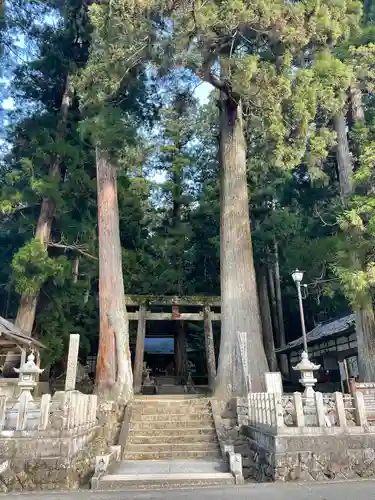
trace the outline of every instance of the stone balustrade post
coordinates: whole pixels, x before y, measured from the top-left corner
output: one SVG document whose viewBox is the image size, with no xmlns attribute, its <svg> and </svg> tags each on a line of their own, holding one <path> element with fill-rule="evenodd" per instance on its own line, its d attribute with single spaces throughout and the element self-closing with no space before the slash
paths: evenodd
<svg viewBox="0 0 375 500">
<path fill-rule="evenodd" d="M 259 416 L 258 423 L 261 423 L 262 421 L 262 403 L 261 394 L 257 393 L 257 397 L 259 412 Z"/>
<path fill-rule="evenodd" d="M 82 427 L 83 421 L 83 412 L 84 398 L 83 394 L 79 393 L 78 396 L 78 418 L 77 427 Z"/>
<path fill-rule="evenodd" d="M 267 425 L 267 403 L 268 397 L 267 393 L 263 393 L 262 395 L 263 401 L 263 424 Z"/>
<path fill-rule="evenodd" d="M 262 422 L 264 425 L 267 424 L 267 411 L 266 407 L 267 399 L 267 395 L 266 393 L 262 393 L 262 398 L 263 416 L 263 422 Z"/>
<path fill-rule="evenodd" d="M 367 420 L 364 399 L 362 392 L 356 391 L 354 393 L 353 391 L 353 396 L 355 411 L 356 424 L 359 426 L 363 426 L 367 425 Z"/>
<path fill-rule="evenodd" d="M 346 426 L 347 424 L 344 405 L 343 394 L 340 392 L 335 392 L 334 395 L 336 410 L 337 414 L 338 424 L 341 427 Z"/>
<path fill-rule="evenodd" d="M 86 427 L 88 427 L 90 423 L 89 408 L 89 395 L 85 395 L 84 406 L 84 423 Z"/>
<path fill-rule="evenodd" d="M 272 426 L 272 422 L 271 405 L 271 394 L 266 393 L 266 417 L 267 425 Z"/>
<path fill-rule="evenodd" d="M 92 425 L 95 426 L 96 424 L 97 405 L 98 399 L 97 395 L 92 395 L 90 396 L 91 400 L 91 409 L 90 420 Z"/>
<path fill-rule="evenodd" d="M 46 430 L 48 426 L 49 417 L 49 413 L 51 400 L 51 395 L 49 394 L 45 394 L 41 397 L 40 418 L 39 424 L 38 426 L 38 430 Z"/>
<path fill-rule="evenodd" d="M 16 430 L 24 430 L 26 426 L 27 420 L 27 414 L 29 402 L 32 400 L 31 392 L 25 391 L 21 393 L 21 394 L 18 401 L 19 402 L 17 418 L 16 425 Z"/>
<path fill-rule="evenodd" d="M 3 395 L 4 396 L 0 396 L 0 430 L 2 430 L 4 426 L 5 422 L 6 413 L 7 401 L 7 396 Z"/>
<path fill-rule="evenodd" d="M 71 409 L 70 407 L 71 413 L 70 424 L 69 428 L 71 429 L 77 427 L 78 423 L 78 417 L 79 419 L 78 412 L 78 393 L 74 391 L 74 393 L 72 390 L 71 401 Z"/>
<path fill-rule="evenodd" d="M 66 430 L 70 428 L 71 415 L 72 411 L 71 398 L 71 393 L 63 391 L 57 391 L 54 395 L 51 402 L 51 406 L 53 410 L 51 414 L 51 426 L 53 429 Z"/>
<path fill-rule="evenodd" d="M 297 427 L 304 427 L 305 425 L 305 419 L 302 400 L 302 396 L 300 392 L 295 392 L 293 395 L 295 414 L 296 412 L 296 421 Z"/>
<path fill-rule="evenodd" d="M 325 427 L 326 425 L 325 410 L 323 400 L 323 396 L 321 392 L 315 392 L 315 398 L 317 417 L 317 422 L 319 427 Z"/>
<path fill-rule="evenodd" d="M 282 395 L 280 394 L 276 394 L 276 393 L 271 395 L 273 398 L 274 413 L 275 417 L 275 422 L 276 428 L 280 428 L 284 427 L 284 419 L 282 401 Z"/>
</svg>

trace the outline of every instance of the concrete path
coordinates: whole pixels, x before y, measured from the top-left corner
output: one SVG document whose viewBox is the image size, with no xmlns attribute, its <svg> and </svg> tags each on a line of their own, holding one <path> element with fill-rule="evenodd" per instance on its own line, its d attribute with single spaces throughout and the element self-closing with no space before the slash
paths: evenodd
<svg viewBox="0 0 375 500">
<path fill-rule="evenodd" d="M 348 481 L 340 483 L 286 484 L 257 484 L 238 487 L 182 490 L 141 491 L 103 492 L 84 491 L 75 493 L 42 493 L 8 494 L 0 495 L 0 499 L 13 500 L 45 500 L 355 500 L 375 500 L 375 481 Z"/>
</svg>

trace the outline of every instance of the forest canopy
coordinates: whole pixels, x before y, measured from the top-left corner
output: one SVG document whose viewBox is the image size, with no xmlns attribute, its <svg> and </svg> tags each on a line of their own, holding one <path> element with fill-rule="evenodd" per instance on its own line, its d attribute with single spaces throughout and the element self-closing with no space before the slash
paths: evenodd
<svg viewBox="0 0 375 500">
<path fill-rule="evenodd" d="M 118 294 L 193 295 L 222 296 L 222 337 L 231 338 L 235 331 L 246 331 L 259 367 L 254 369 L 254 378 L 267 367 L 278 368 L 274 348 L 301 336 L 296 289 L 290 276 L 295 267 L 305 270 L 304 304 L 308 331 L 321 322 L 355 311 L 361 378 L 374 380 L 375 328 L 374 306 L 375 258 L 374 139 L 375 135 L 374 64 L 375 53 L 374 8 L 372 1 L 332 0 L 211 1 L 115 0 L 100 2 L 81 0 L 17 0 L 0 5 L 0 43 L 3 127 L 0 172 L 0 314 L 51 347 L 44 364 L 51 365 L 65 355 L 69 334 L 80 333 L 82 359 L 98 350 L 99 334 L 110 343 L 113 326 L 117 344 L 122 321 L 127 322 L 125 307 L 116 319 L 107 298 Z M 187 324 L 187 343 L 203 349 L 199 327 Z M 218 379 L 232 355 L 220 353 Z M 121 331 L 125 343 L 135 336 L 134 327 Z"/>
</svg>

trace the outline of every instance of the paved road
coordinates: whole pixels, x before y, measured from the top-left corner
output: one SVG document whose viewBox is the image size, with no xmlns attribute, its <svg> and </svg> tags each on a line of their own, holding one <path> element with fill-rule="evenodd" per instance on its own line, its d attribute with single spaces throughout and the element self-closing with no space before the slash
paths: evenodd
<svg viewBox="0 0 375 500">
<path fill-rule="evenodd" d="M 375 500 L 375 481 L 363 481 L 359 482 L 326 483 L 302 484 L 265 484 L 247 485 L 238 487 L 185 490 L 136 491 L 110 492 L 98 492 L 90 491 L 74 493 L 62 493 L 12 494 L 0 495 L 0 499 L 13 500 L 49 500 L 193 500 L 302 500 Z"/>
</svg>

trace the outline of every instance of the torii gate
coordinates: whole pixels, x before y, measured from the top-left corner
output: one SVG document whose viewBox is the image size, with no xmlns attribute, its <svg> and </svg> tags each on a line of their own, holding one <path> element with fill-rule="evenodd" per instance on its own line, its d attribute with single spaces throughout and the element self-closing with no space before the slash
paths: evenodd
<svg viewBox="0 0 375 500">
<path fill-rule="evenodd" d="M 212 311 L 212 307 L 220 309 L 221 305 L 220 297 L 194 296 L 186 296 L 180 297 L 164 296 L 130 295 L 125 297 L 127 307 L 136 308 L 135 312 L 128 312 L 129 320 L 134 320 L 138 321 L 135 356 L 134 369 L 134 392 L 138 394 L 141 390 L 144 356 L 144 349 L 147 320 L 170 320 L 179 321 L 183 320 L 194 321 L 204 321 L 204 327 L 205 345 L 207 364 L 208 379 L 209 389 L 213 389 L 214 382 L 216 375 L 216 365 L 213 336 L 212 321 L 221 321 L 221 313 Z M 180 306 L 188 306 L 199 308 L 200 312 L 180 312 Z M 168 309 L 164 312 L 153 312 L 148 309 L 152 306 L 156 306 Z"/>
</svg>

